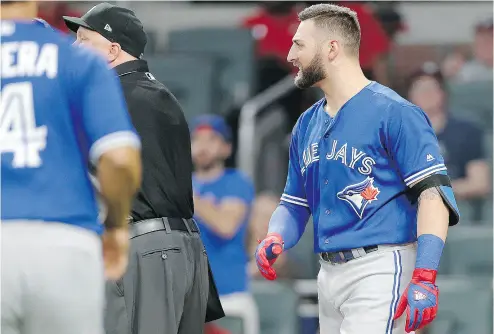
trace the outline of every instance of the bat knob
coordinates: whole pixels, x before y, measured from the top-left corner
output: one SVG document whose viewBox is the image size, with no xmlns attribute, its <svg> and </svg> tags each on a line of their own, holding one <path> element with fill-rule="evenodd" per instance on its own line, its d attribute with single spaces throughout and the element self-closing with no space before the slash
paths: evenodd
<svg viewBox="0 0 494 334">
<path fill-rule="evenodd" d="M 276 255 L 277 256 L 282 253 L 282 246 L 278 244 L 274 244 L 272 247 L 272 251 L 273 255 Z"/>
<path fill-rule="evenodd" d="M 283 250 L 282 245 L 278 244 L 271 244 L 270 246 L 266 248 L 266 256 L 268 260 L 270 260 L 274 259 L 279 255 L 281 254 Z"/>
</svg>

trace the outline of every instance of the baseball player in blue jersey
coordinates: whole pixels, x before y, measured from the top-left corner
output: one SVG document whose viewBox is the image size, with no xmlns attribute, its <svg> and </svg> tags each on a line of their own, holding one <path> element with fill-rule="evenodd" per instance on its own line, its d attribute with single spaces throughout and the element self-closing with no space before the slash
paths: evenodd
<svg viewBox="0 0 494 334">
<path fill-rule="evenodd" d="M 104 287 L 104 273 L 108 279 L 119 279 L 126 269 L 128 245 L 127 217 L 133 195 L 140 183 L 140 140 L 131 124 L 117 79 L 102 59 L 86 50 L 74 46 L 60 33 L 34 20 L 37 10 L 36 3 L 29 1 L 2 1 L 0 26 L 1 42 L 0 144 L 1 174 L 2 269 L 1 292 L 1 333 L 6 334 L 30 334 L 39 333 L 62 334 L 101 334 L 103 329 Z M 94 190 L 88 176 L 89 162 L 96 166 L 101 195 L 107 205 L 107 218 L 103 224 L 98 221 L 98 211 Z"/>
<path fill-rule="evenodd" d="M 255 256 L 259 270 L 268 280 L 277 278 L 272 265 L 281 252 L 295 245 L 303 234 L 309 215 L 313 215 L 315 252 L 319 253 L 321 266 L 317 281 L 318 287 L 320 333 L 381 334 L 412 332 L 430 323 L 436 316 L 439 290 L 434 283 L 449 225 L 458 224 L 459 213 L 438 144 L 428 119 L 422 110 L 401 97 L 390 89 L 365 78 L 359 64 L 360 27 L 355 13 L 347 8 L 326 4 L 310 6 L 299 14 L 300 23 L 287 59 L 300 69 L 294 83 L 300 88 L 319 87 L 326 95 L 300 116 L 293 130 L 290 147 L 288 176 L 280 204 L 271 218 L 266 238 L 259 243 Z"/>
</svg>

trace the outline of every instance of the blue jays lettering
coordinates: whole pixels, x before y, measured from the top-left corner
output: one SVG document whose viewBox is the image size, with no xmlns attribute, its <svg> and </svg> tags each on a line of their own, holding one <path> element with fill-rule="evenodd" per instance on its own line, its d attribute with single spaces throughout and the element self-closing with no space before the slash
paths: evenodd
<svg viewBox="0 0 494 334">
<path fill-rule="evenodd" d="M 350 146 L 346 142 L 342 144 L 338 145 L 338 140 L 332 140 L 331 148 L 331 152 L 326 154 L 326 159 L 329 160 L 339 161 L 347 167 L 352 169 L 356 169 L 361 175 L 370 175 L 372 171 L 372 167 L 376 164 L 375 160 L 366 153 L 354 147 Z M 303 165 L 301 169 L 302 174 L 304 174 L 308 167 L 313 163 L 319 161 L 319 147 L 318 143 L 312 143 L 304 150 L 302 155 L 303 161 Z"/>
</svg>

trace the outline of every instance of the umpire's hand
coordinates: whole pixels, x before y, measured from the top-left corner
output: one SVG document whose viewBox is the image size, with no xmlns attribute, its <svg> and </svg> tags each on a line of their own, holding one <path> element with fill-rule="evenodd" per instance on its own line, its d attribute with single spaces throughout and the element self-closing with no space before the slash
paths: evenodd
<svg viewBox="0 0 494 334">
<path fill-rule="evenodd" d="M 128 264 L 129 235 L 127 223 L 126 226 L 108 229 L 104 232 L 102 240 L 103 244 L 103 257 L 104 261 L 105 275 L 108 280 L 117 280 L 121 278 L 125 272 Z"/>
</svg>

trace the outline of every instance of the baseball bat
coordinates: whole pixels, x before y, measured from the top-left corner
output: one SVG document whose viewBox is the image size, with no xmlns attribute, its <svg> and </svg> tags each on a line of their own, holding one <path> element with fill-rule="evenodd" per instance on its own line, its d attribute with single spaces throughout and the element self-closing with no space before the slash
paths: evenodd
<svg viewBox="0 0 494 334">
<path fill-rule="evenodd" d="M 282 253 L 282 245 L 277 243 L 274 243 L 272 244 L 266 248 L 266 257 L 268 260 L 272 260 Z"/>
</svg>

